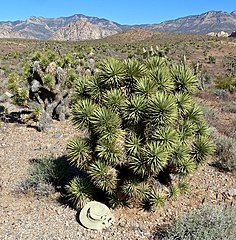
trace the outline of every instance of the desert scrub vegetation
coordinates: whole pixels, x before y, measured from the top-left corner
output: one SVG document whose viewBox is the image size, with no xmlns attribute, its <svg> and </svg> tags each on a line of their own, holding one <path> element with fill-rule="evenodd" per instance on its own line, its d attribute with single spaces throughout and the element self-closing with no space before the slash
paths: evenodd
<svg viewBox="0 0 236 240">
<path fill-rule="evenodd" d="M 232 240 L 236 238 L 236 206 L 212 205 L 204 205 L 181 217 L 168 226 L 166 230 L 161 233 L 157 231 L 154 238 L 156 240 L 173 240 L 175 239 L 188 240 L 192 239 L 197 240 L 218 240 L 223 239 Z"/>
<path fill-rule="evenodd" d="M 74 87 L 79 75 L 87 74 L 91 74 L 94 69 L 94 60 L 91 58 L 86 62 L 86 66 L 82 68 L 80 63 L 84 60 L 79 58 L 68 53 L 62 56 L 57 52 L 49 50 L 44 54 L 36 51 L 31 58 L 31 61 L 25 64 L 23 68 L 23 72 L 21 75 L 14 73 L 10 74 L 8 80 L 8 89 L 13 95 L 12 99 L 15 104 L 26 106 L 30 109 L 30 114 L 22 119 L 28 124 L 31 124 L 32 120 L 37 123 L 38 130 L 42 130 L 49 125 L 52 119 L 63 120 L 69 116 L 69 108 Z"/>
<path fill-rule="evenodd" d="M 225 135 L 220 134 L 220 133 L 216 131 L 212 133 L 213 138 L 216 145 L 216 149 L 215 154 L 216 159 L 214 160 L 213 165 L 222 170 L 229 171 L 235 171 L 236 169 L 236 145 L 235 138 L 229 137 Z"/>
<path fill-rule="evenodd" d="M 230 92 L 230 93 L 234 93 L 236 89 L 236 81 L 235 77 L 222 76 L 218 76 L 216 80 L 215 81 L 215 85 L 216 89 L 220 90 L 224 90 Z"/>
<path fill-rule="evenodd" d="M 14 190 L 17 193 L 26 193 L 31 192 L 36 195 L 47 196 L 61 189 L 67 179 L 67 175 L 69 174 L 69 166 L 67 162 L 63 157 L 56 159 L 49 157 L 42 157 L 44 158 L 30 160 L 29 163 L 26 176 L 26 179 L 22 181 L 17 183 Z"/>
<path fill-rule="evenodd" d="M 72 179 L 65 187 L 69 197 L 76 207 L 82 207 L 88 200 L 97 199 L 107 203 L 112 207 L 118 207 L 126 204 L 137 203 L 146 207 L 163 206 L 166 198 L 170 196 L 176 196 L 186 191 L 187 185 L 183 181 L 184 177 L 197 169 L 200 165 L 204 164 L 212 153 L 215 145 L 209 138 L 208 127 L 204 119 L 200 106 L 192 100 L 191 95 L 197 90 L 197 79 L 188 66 L 183 64 L 169 64 L 162 58 L 155 56 L 142 61 L 133 58 L 124 61 L 112 58 L 107 59 L 100 63 L 98 75 L 79 78 L 76 87 L 76 100 L 72 109 L 72 120 L 76 128 L 86 131 L 85 137 L 79 137 L 71 140 L 68 144 L 68 154 L 69 162 L 80 170 L 83 174 Z M 175 175 L 180 183 L 171 182 L 171 176 Z"/>
</svg>

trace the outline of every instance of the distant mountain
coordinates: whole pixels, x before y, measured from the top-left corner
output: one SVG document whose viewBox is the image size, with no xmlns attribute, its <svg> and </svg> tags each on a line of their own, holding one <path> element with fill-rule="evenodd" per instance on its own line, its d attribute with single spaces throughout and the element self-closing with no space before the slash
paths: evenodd
<svg viewBox="0 0 236 240">
<path fill-rule="evenodd" d="M 95 17 L 89 17 L 81 14 L 77 14 L 69 17 L 49 18 L 39 17 L 31 17 L 24 21 L 4 22 L 0 22 L 0 38 L 15 38 L 38 39 L 49 39 L 69 41 L 85 40 L 101 38 L 115 34 L 131 28 L 142 28 L 148 30 L 163 32 L 189 33 L 200 34 L 205 34 L 211 32 L 217 32 L 224 31 L 230 33 L 236 30 L 236 11 L 229 13 L 221 11 L 211 11 L 198 15 L 189 16 L 167 21 L 157 24 L 127 25 L 122 25 L 108 20 Z"/>
<path fill-rule="evenodd" d="M 198 15 L 189 16 L 163 22 L 159 24 L 151 24 L 137 25 L 137 27 L 141 27 L 146 29 L 158 31 L 163 32 L 190 33 L 197 34 L 206 34 L 210 32 L 218 32 L 222 31 L 230 33 L 236 30 L 236 11 L 229 13 L 221 11 L 210 11 L 205 13 Z"/>
<path fill-rule="evenodd" d="M 98 39 L 106 37 L 118 33 L 118 30 L 110 30 L 108 26 L 107 28 L 99 26 L 99 24 L 94 24 L 90 22 L 85 18 L 76 22 L 72 22 L 66 26 L 61 28 L 55 32 L 51 38 L 53 40 L 57 40 L 76 41 L 81 40 Z"/>
<path fill-rule="evenodd" d="M 78 14 L 68 17 L 53 18 L 35 17 L 33 16 L 24 21 L 4 22 L 0 22 L 0 38 L 15 38 L 38 39 L 46 39 L 69 40 L 80 40 L 93 39 L 98 37 L 102 37 L 120 32 L 123 30 L 121 25 L 108 20 L 94 17 L 89 17 L 81 14 Z M 85 30 L 93 31 L 98 32 L 99 30 L 102 34 L 90 33 L 92 34 L 87 33 L 88 38 L 85 38 L 85 36 L 80 36 L 76 39 L 74 32 L 75 30 L 75 26 L 77 26 L 77 31 L 84 34 Z M 73 36 L 67 35 L 65 34 L 72 34 Z M 91 29 L 89 29 L 88 25 L 90 25 Z M 84 26 L 86 28 L 83 30 Z M 85 21 L 87 24 L 84 24 Z"/>
</svg>

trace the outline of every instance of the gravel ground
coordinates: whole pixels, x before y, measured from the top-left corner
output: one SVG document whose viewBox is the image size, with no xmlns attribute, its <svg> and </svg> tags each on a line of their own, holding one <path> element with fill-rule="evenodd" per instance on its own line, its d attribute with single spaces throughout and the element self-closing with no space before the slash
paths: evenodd
<svg viewBox="0 0 236 240">
<path fill-rule="evenodd" d="M 62 205 L 56 200 L 57 194 L 47 197 L 38 197 L 31 195 L 18 195 L 14 192 L 14 188 L 18 182 L 24 179 L 29 160 L 35 158 L 46 156 L 60 157 L 66 154 L 66 145 L 69 139 L 78 134 L 69 121 L 62 123 L 55 122 L 52 127 L 43 132 L 38 132 L 34 129 L 13 123 L 4 123 L 0 129 L 0 240 L 40 239 L 43 240 L 66 239 L 78 239 L 82 240 L 95 239 L 113 239 L 128 240 L 151 239 L 155 228 L 169 223 L 173 218 L 182 214 L 205 202 L 210 202 L 214 203 L 221 202 L 232 204 L 236 200 L 228 195 L 229 188 L 236 187 L 236 179 L 233 174 L 220 172 L 209 166 L 200 169 L 189 177 L 191 187 L 189 193 L 175 200 L 171 200 L 167 202 L 165 207 L 158 209 L 154 212 L 146 212 L 142 210 L 125 208 L 116 210 L 112 210 L 116 220 L 113 226 L 108 229 L 101 231 L 88 230 L 81 226 L 77 219 L 78 212 L 66 206 Z"/>
</svg>

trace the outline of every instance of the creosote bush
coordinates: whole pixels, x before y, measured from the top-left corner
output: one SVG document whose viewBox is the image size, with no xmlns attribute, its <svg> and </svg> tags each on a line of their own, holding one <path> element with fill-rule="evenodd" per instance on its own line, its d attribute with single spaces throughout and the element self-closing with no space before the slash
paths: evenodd
<svg viewBox="0 0 236 240">
<path fill-rule="evenodd" d="M 197 90 L 197 79 L 188 66 L 181 64 L 168 65 L 161 57 L 151 57 L 142 62 L 135 59 L 130 59 L 123 61 L 112 58 L 103 61 L 99 67 L 100 72 L 94 76 L 80 78 L 77 83 L 76 94 L 76 101 L 72 110 L 72 121 L 76 127 L 87 132 L 86 137 L 75 138 L 68 143 L 68 155 L 70 163 L 76 166 L 85 173 L 83 178 L 77 177 L 65 186 L 71 199 L 77 207 L 81 207 L 88 201 L 94 199 L 101 199 L 113 207 L 136 202 L 148 206 L 163 206 L 165 199 L 171 195 L 175 196 L 172 182 L 166 182 L 170 189 L 165 188 L 161 183 L 166 181 L 163 176 L 168 179 L 170 174 L 174 174 L 181 178 L 196 170 L 198 166 L 204 164 L 214 149 L 214 145 L 208 138 L 208 128 L 204 120 L 202 111 L 199 105 L 191 99 L 191 95 Z M 179 185 L 178 192 L 184 192 L 186 186 Z"/>
<path fill-rule="evenodd" d="M 155 240 L 173 240 L 175 239 L 188 240 L 192 239 L 197 240 L 218 240 L 223 239 L 232 240 L 236 238 L 236 206 L 207 205 L 203 205 L 189 214 L 187 214 L 176 220 L 162 233 L 158 232 L 155 235 Z"/>
</svg>

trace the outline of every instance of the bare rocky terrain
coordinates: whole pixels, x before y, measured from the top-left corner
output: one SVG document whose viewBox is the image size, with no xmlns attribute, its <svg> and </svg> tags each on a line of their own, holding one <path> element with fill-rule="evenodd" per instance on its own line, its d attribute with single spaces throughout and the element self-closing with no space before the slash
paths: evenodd
<svg viewBox="0 0 236 240">
<path fill-rule="evenodd" d="M 113 210 L 116 220 L 113 226 L 101 232 L 86 229 L 79 224 L 77 211 L 61 203 L 57 200 L 60 194 L 56 193 L 46 197 L 40 197 L 30 193 L 26 194 L 18 194 L 15 190 L 16 185 L 25 178 L 28 165 L 30 159 L 46 156 L 50 156 L 57 158 L 66 154 L 66 145 L 68 140 L 79 133 L 71 124 L 68 120 L 64 122 L 54 122 L 51 128 L 46 129 L 44 132 L 39 132 L 32 128 L 28 128 L 23 125 L 15 123 L 3 123 L 0 129 L 0 197 L 0 240 L 41 239 L 47 240 L 58 239 L 79 239 L 83 240 L 92 239 L 119 239 L 124 240 L 131 239 L 152 239 L 155 230 L 164 226 L 176 217 L 191 210 L 199 205 L 203 203 L 218 203 L 231 204 L 235 203 L 235 199 L 229 194 L 229 190 L 236 186 L 236 179 L 234 174 L 222 172 L 208 165 L 200 169 L 189 176 L 190 185 L 190 189 L 188 193 L 178 198 L 167 201 L 165 207 L 149 212 L 139 209 L 124 208 Z"/>
</svg>

